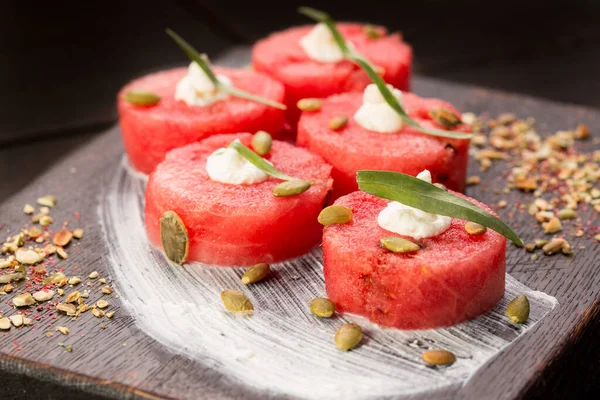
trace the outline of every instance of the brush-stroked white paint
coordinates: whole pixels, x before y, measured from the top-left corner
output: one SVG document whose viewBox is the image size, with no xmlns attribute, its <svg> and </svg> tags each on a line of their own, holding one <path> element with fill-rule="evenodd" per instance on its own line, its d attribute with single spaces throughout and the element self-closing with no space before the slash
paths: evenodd
<svg viewBox="0 0 600 400">
<path fill-rule="evenodd" d="M 325 294 L 320 249 L 304 257 L 274 266 L 274 277 L 259 284 L 246 287 L 239 282 L 243 269 L 214 267 L 195 264 L 179 267 L 168 263 L 160 251 L 152 247 L 147 240 L 143 220 L 143 196 L 146 179 L 131 172 L 124 158 L 115 176 L 103 193 L 99 206 L 99 213 L 109 251 L 108 258 L 120 297 L 143 331 L 173 351 L 188 356 L 241 382 L 269 392 L 304 398 L 367 398 L 407 394 L 462 384 L 480 367 L 546 315 L 557 303 L 553 297 L 529 289 L 507 275 L 506 295 L 492 311 L 472 321 L 447 329 L 420 331 L 404 331 L 382 328 L 360 318 L 366 336 L 361 347 L 348 353 L 337 350 L 333 342 L 334 333 L 343 322 L 360 320 L 352 316 L 318 319 L 310 313 L 308 305 L 311 299 Z M 220 291 L 230 288 L 242 290 L 252 300 L 256 311 L 252 317 L 234 317 L 225 311 L 220 300 Z M 519 327 L 509 324 L 503 312 L 509 300 L 525 292 L 531 301 L 531 315 L 528 323 Z M 450 367 L 437 369 L 424 366 L 421 357 L 422 351 L 431 348 L 443 348 L 453 351 L 459 360 Z"/>
</svg>

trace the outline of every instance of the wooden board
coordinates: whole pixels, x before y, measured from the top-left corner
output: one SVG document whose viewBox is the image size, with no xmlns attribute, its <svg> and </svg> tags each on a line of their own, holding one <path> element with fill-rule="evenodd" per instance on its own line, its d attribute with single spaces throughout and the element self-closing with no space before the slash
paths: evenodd
<svg viewBox="0 0 600 400">
<path fill-rule="evenodd" d="M 262 394 L 183 356 L 173 355 L 138 329 L 117 299 L 111 299 L 111 309 L 116 311 L 115 319 L 104 322 L 106 329 L 100 329 L 100 321 L 87 313 L 71 324 L 64 316 L 60 321 L 72 329 L 69 337 L 43 337 L 50 320 L 45 318 L 30 328 L 13 329 L 0 337 L 0 368 L 42 380 L 48 380 L 94 393 L 116 398 L 197 398 L 261 398 Z M 599 368 L 589 370 L 591 363 L 569 357 L 569 352 L 584 346 L 592 356 L 598 349 L 593 333 L 598 324 L 600 276 L 597 272 L 600 262 L 596 256 L 598 244 L 586 243 L 589 249 L 580 252 L 573 258 L 560 257 L 544 258 L 534 264 L 523 250 L 509 247 L 507 266 L 511 274 L 530 288 L 548 293 L 559 301 L 560 305 L 520 340 L 514 343 L 495 359 L 477 372 L 464 386 L 437 395 L 441 398 L 517 398 L 552 386 L 557 371 L 566 379 L 561 364 L 569 365 L 573 370 L 571 377 L 586 376 L 593 383 Z M 74 246 L 64 268 L 79 267 L 79 274 L 85 276 L 95 269 L 108 278 L 107 251 L 97 216 L 97 202 L 102 190 L 112 179 L 122 156 L 122 147 L 116 129 L 102 135 L 56 165 L 19 193 L 4 201 L 0 208 L 1 223 L 4 227 L 0 232 L 5 236 L 22 227 L 25 220 L 22 211 L 23 205 L 48 192 L 55 194 L 61 202 L 53 214 L 57 221 L 73 220 L 72 211 L 78 211 L 82 218 L 76 223 L 85 229 L 85 236 L 80 246 Z M 600 112 L 586 109 L 417 78 L 413 88 L 422 95 L 440 97 L 454 102 L 460 109 L 493 114 L 506 111 L 516 111 L 520 117 L 533 116 L 539 121 L 543 131 L 570 128 L 581 122 L 587 123 L 594 132 L 600 132 Z M 496 182 L 490 180 L 483 185 L 472 188 L 468 193 L 486 203 L 495 203 L 498 199 L 491 190 Z M 527 240 L 526 221 L 518 214 L 508 218 L 509 209 L 500 212 L 511 224 L 520 226 L 520 232 Z M 503 171 L 504 166 L 498 165 L 482 176 L 487 177 L 495 176 Z M 238 63 L 248 54 L 235 52 L 229 63 Z M 73 344 L 73 353 L 66 352 L 57 342 Z M 505 198 L 512 204 L 523 194 L 513 193 Z M 6 298 L 2 298 L 0 312 L 7 312 Z M 476 166 L 471 165 L 472 173 L 478 174 Z"/>
</svg>

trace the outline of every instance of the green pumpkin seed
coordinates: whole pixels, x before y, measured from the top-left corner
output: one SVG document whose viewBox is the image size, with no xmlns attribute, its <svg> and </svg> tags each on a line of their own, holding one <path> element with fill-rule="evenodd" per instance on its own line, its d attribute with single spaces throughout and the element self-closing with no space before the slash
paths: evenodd
<svg viewBox="0 0 600 400">
<path fill-rule="evenodd" d="M 252 147 L 255 152 L 260 155 L 263 156 L 267 155 L 270 151 L 272 146 L 272 138 L 270 134 L 265 131 L 259 131 L 254 134 L 252 141 Z"/>
<path fill-rule="evenodd" d="M 265 263 L 259 263 L 246 270 L 241 279 L 242 283 L 247 284 L 255 283 L 265 278 L 270 272 L 270 268 L 269 264 Z"/>
<path fill-rule="evenodd" d="M 379 32 L 374 25 L 368 24 L 364 26 L 364 34 L 370 39 L 377 39 L 381 37 L 382 36 Z"/>
<path fill-rule="evenodd" d="M 558 213 L 558 217 L 562 220 L 571 219 L 575 219 L 577 216 L 576 212 L 573 209 L 567 208 L 563 209 L 561 209 Z"/>
<path fill-rule="evenodd" d="M 187 230 L 181 218 L 173 211 L 166 211 L 160 219 L 160 232 L 162 245 L 168 259 L 177 264 L 181 265 L 186 261 L 189 251 L 189 242 Z"/>
<path fill-rule="evenodd" d="M 241 292 L 236 290 L 226 290 L 221 293 L 221 299 L 226 309 L 232 312 L 239 313 L 252 313 L 254 309 L 252 304 L 248 298 Z"/>
<path fill-rule="evenodd" d="M 311 186 L 310 182 L 298 179 L 288 181 L 284 181 L 273 188 L 273 195 L 277 197 L 285 197 L 297 195 L 303 193 L 308 190 Z"/>
<path fill-rule="evenodd" d="M 311 301 L 310 305 L 310 309 L 313 314 L 321 318 L 330 318 L 334 314 L 335 310 L 335 306 L 333 302 L 326 298 L 316 298 Z"/>
<path fill-rule="evenodd" d="M 297 103 L 297 107 L 302 111 L 317 111 L 321 109 L 322 103 L 321 99 L 315 98 L 303 98 L 305 99 L 300 99 Z"/>
<path fill-rule="evenodd" d="M 388 237 L 380 239 L 380 245 L 387 250 L 396 253 L 407 253 L 416 251 L 420 250 L 420 246 L 412 241 L 403 238 L 395 237 Z"/>
<path fill-rule="evenodd" d="M 433 119 L 439 124 L 445 128 L 451 129 L 463 123 L 460 118 L 460 117 L 455 114 L 451 111 L 447 109 L 443 108 L 439 108 L 437 109 L 432 109 L 429 113 L 432 119 Z"/>
<path fill-rule="evenodd" d="M 325 208 L 321 211 L 318 217 L 318 222 L 323 225 L 327 226 L 335 224 L 345 224 L 351 221 L 353 216 L 351 209 L 345 206 L 341 205 L 333 205 Z"/>
<path fill-rule="evenodd" d="M 125 95 L 125 100 L 132 104 L 139 106 L 150 106 L 156 104 L 161 100 L 160 96 L 154 93 L 144 90 L 137 89 L 129 91 Z"/>
<path fill-rule="evenodd" d="M 456 356 L 452 352 L 445 350 L 429 350 L 422 353 L 422 359 L 427 363 L 433 365 L 448 365 L 454 363 L 456 360 Z"/>
<path fill-rule="evenodd" d="M 530 305 L 528 299 L 525 295 L 519 295 L 511 301 L 508 305 L 506 310 L 506 314 L 510 319 L 513 323 L 520 324 L 526 322 L 529 316 L 530 310 Z"/>
<path fill-rule="evenodd" d="M 348 122 L 348 117 L 344 115 L 339 115 L 341 116 L 336 116 L 330 119 L 328 125 L 331 130 L 338 130 L 344 127 Z"/>
<path fill-rule="evenodd" d="M 335 335 L 335 343 L 337 347 L 341 350 L 348 351 L 354 348 L 361 342 L 363 334 L 362 329 L 360 326 L 354 323 L 348 323 L 341 326 L 338 330 Z"/>
<path fill-rule="evenodd" d="M 480 235 L 486 232 L 487 230 L 488 229 L 484 226 L 480 224 L 471 221 L 467 221 L 465 225 L 465 230 L 471 235 Z"/>
</svg>

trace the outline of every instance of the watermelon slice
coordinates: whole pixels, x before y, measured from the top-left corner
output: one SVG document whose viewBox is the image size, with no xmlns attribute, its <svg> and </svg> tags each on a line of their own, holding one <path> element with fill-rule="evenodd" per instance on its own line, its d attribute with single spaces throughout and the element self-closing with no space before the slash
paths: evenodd
<svg viewBox="0 0 600 400">
<path fill-rule="evenodd" d="M 255 69 L 265 73 L 284 84 L 286 90 L 285 103 L 288 107 L 286 119 L 291 129 L 295 132 L 300 112 L 295 105 L 299 99 L 311 97 L 323 98 L 335 94 L 350 91 L 361 91 L 371 82 L 367 75 L 357 66 L 349 61 L 343 61 L 335 63 L 320 63 L 309 58 L 299 44 L 300 39 L 312 29 L 314 25 L 296 27 L 272 34 L 254 45 L 252 53 L 252 63 Z M 383 70 L 382 79 L 401 90 L 408 90 L 412 63 L 412 48 L 403 41 L 399 33 L 387 35 L 385 28 L 376 28 L 381 37 L 371 40 L 365 33 L 365 25 L 353 23 L 338 23 L 337 27 L 346 40 L 351 42 L 357 51 Z"/>
<path fill-rule="evenodd" d="M 207 106 L 191 106 L 174 98 L 176 84 L 187 74 L 187 68 L 177 68 L 148 75 L 131 82 L 121 90 L 118 96 L 118 107 L 120 118 L 120 125 L 125 146 L 131 164 L 136 170 L 149 174 L 164 157 L 169 150 L 186 145 L 219 133 L 267 131 L 273 135 L 282 129 L 284 122 L 284 111 L 254 102 L 234 97 L 230 97 Z M 225 75 L 231 79 L 233 86 L 281 103 L 284 98 L 284 89 L 282 85 L 263 74 L 248 70 L 214 67 L 215 73 Z M 156 93 L 163 98 L 155 106 L 143 107 L 130 104 L 124 98 L 124 94 L 133 89 L 140 89 Z"/>
<path fill-rule="evenodd" d="M 400 172 L 414 176 L 426 169 L 431 171 L 433 182 L 441 183 L 456 191 L 464 192 L 468 159 L 469 140 L 461 140 L 436 137 L 421 133 L 405 125 L 398 133 L 381 133 L 367 130 L 354 121 L 353 116 L 362 103 L 363 99 L 362 93 L 346 93 L 332 96 L 324 100 L 321 109 L 315 112 L 304 112 L 298 124 L 298 144 L 323 157 L 333 168 L 334 187 L 333 198 L 350 193 L 358 189 L 356 181 L 356 171 L 362 169 L 385 170 Z M 409 115 L 423 126 L 444 128 L 430 118 L 429 110 L 444 108 L 460 116 L 459 112 L 450 104 L 441 100 L 421 98 L 414 94 L 403 92 L 404 106 Z M 342 115 L 348 117 L 348 123 L 340 130 L 331 130 L 328 125 L 331 118 Z M 469 132 L 471 128 L 467 125 L 459 125 L 455 131 Z"/>
<path fill-rule="evenodd" d="M 478 316 L 493 307 L 503 297 L 505 281 L 505 262 L 506 240 L 503 236 L 489 229 L 483 235 L 471 236 L 465 230 L 465 220 L 453 219 L 450 228 L 437 236 L 422 239 L 417 242 L 423 247 L 414 253 L 402 254 L 394 253 L 379 247 L 380 238 L 400 236 L 380 228 L 377 222 L 378 213 L 386 207 L 389 201 L 361 192 L 355 192 L 339 199 L 334 203 L 348 206 L 353 211 L 353 221 L 343 225 L 332 225 L 325 227 L 323 237 L 324 269 L 327 294 L 335 304 L 337 310 L 363 315 L 378 324 L 403 329 L 427 329 L 453 325 Z M 489 208 L 473 199 L 457 194 L 489 212 L 493 213 Z"/>
<path fill-rule="evenodd" d="M 196 143 L 171 151 L 150 176 L 146 192 L 145 219 L 149 240 L 157 246 L 161 245 L 159 220 L 165 211 L 172 210 L 178 214 L 187 228 L 189 239 L 189 260 L 224 266 L 239 265 L 250 265 L 262 262 L 278 262 L 304 254 L 319 243 L 322 235 L 322 227 L 317 221 L 317 217 L 332 186 L 331 169 L 320 157 L 305 150 L 284 142 L 274 141 L 270 152 L 265 158 L 282 172 L 291 176 L 314 182 L 309 190 L 299 195 L 287 197 L 274 197 L 271 189 L 282 181 L 272 178 L 260 183 L 248 185 L 231 185 L 213 181 L 209 178 L 205 167 L 207 157 L 218 148 L 226 147 L 237 138 L 249 148 L 252 134 L 239 134 L 217 135 Z"/>
</svg>

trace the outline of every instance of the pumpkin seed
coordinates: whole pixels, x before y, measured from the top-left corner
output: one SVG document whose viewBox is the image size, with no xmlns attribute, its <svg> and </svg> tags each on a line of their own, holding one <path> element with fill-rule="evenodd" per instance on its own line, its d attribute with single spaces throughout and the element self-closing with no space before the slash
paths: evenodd
<svg viewBox="0 0 600 400">
<path fill-rule="evenodd" d="M 338 115 L 340 116 L 335 116 L 331 118 L 328 124 L 328 125 L 330 129 L 335 131 L 340 129 L 347 125 L 348 121 L 349 120 L 347 116 L 343 115 Z"/>
<path fill-rule="evenodd" d="M 109 286 L 103 286 L 101 290 L 103 294 L 111 294 L 113 293 L 113 289 Z"/>
<path fill-rule="evenodd" d="M 265 278 L 270 272 L 270 268 L 269 264 L 265 263 L 259 263 L 246 270 L 241 279 L 242 283 L 247 284 L 255 283 Z"/>
<path fill-rule="evenodd" d="M 530 310 L 530 305 L 528 299 L 525 295 L 519 295 L 511 301 L 508 305 L 506 310 L 506 314 L 513 323 L 520 324 L 526 322 L 529 316 Z"/>
<path fill-rule="evenodd" d="M 10 320 L 15 327 L 19 327 L 23 325 L 24 323 L 24 319 L 23 315 L 19 314 L 16 314 L 9 317 Z"/>
<path fill-rule="evenodd" d="M 430 110 L 429 115 L 439 124 L 445 128 L 451 129 L 463 123 L 460 118 L 460 117 L 449 110 L 444 108 L 439 108 Z"/>
<path fill-rule="evenodd" d="M 341 326 L 338 330 L 335 335 L 335 343 L 337 347 L 341 350 L 347 351 L 354 348 L 361 342 L 363 334 L 360 326 L 354 323 L 348 323 Z"/>
<path fill-rule="evenodd" d="M 420 250 L 420 246 L 412 241 L 403 238 L 395 237 L 388 237 L 380 239 L 380 245 L 387 250 L 396 253 L 407 253 L 416 251 Z"/>
<path fill-rule="evenodd" d="M 326 298 L 316 298 L 311 301 L 310 305 L 310 309 L 313 314 L 321 318 L 330 318 L 334 314 L 335 310 L 335 306 L 333 302 Z"/>
<path fill-rule="evenodd" d="M 484 226 L 480 224 L 471 221 L 467 221 L 465 225 L 465 230 L 471 235 L 480 235 L 486 232 L 487 230 L 488 229 Z"/>
<path fill-rule="evenodd" d="M 65 312 L 66 314 L 70 316 L 75 315 L 76 311 L 76 306 L 72 304 L 60 303 L 58 305 L 57 303 L 56 309 L 59 311 Z"/>
<path fill-rule="evenodd" d="M 248 298 L 241 292 L 236 290 L 226 290 L 221 293 L 221 299 L 226 309 L 232 312 L 239 313 L 245 313 L 250 314 L 253 312 L 254 308 L 252 304 Z"/>
<path fill-rule="evenodd" d="M 308 190 L 311 186 L 311 182 L 306 181 L 298 179 L 288 181 L 284 181 L 273 188 L 273 195 L 277 197 L 285 197 L 297 195 L 303 193 Z"/>
<path fill-rule="evenodd" d="M 88 276 L 91 279 L 97 279 L 99 277 L 99 273 L 96 271 L 91 272 Z"/>
<path fill-rule="evenodd" d="M 303 98 L 305 99 L 300 99 L 297 103 L 298 110 L 299 109 L 303 111 L 317 111 L 321 108 L 322 104 L 322 103 L 321 99 L 315 98 Z"/>
<path fill-rule="evenodd" d="M 256 153 L 262 156 L 266 155 L 270 152 L 272 145 L 272 137 L 268 132 L 264 131 L 259 131 L 254 134 L 252 141 L 252 147 Z"/>
<path fill-rule="evenodd" d="M 422 359 L 427 363 L 433 365 L 448 365 L 454 363 L 456 360 L 456 356 L 452 352 L 445 350 L 429 350 L 422 353 Z"/>
<path fill-rule="evenodd" d="M 37 292 L 33 293 L 33 297 L 37 302 L 42 302 L 50 300 L 54 297 L 55 293 L 55 292 L 51 290 L 47 290 L 47 291 L 42 290 Z"/>
<path fill-rule="evenodd" d="M 23 307 L 30 306 L 34 304 L 35 304 L 35 300 L 31 294 L 29 293 L 22 293 L 13 298 L 13 304 L 17 307 Z"/>
<path fill-rule="evenodd" d="M 63 247 L 67 245 L 71 240 L 73 236 L 73 233 L 64 229 L 63 229 L 54 235 L 53 241 L 54 245 Z"/>
<path fill-rule="evenodd" d="M 345 224 L 352 221 L 353 214 L 351 209 L 345 206 L 341 205 L 333 205 L 325 208 L 319 213 L 318 218 L 318 222 L 323 225 L 327 226 L 335 224 Z"/>
<path fill-rule="evenodd" d="M 11 328 L 11 324 L 9 318 L 0 318 L 0 330 L 8 330 Z"/>
<path fill-rule="evenodd" d="M 569 219 L 575 219 L 577 216 L 576 212 L 572 209 L 568 208 L 563 208 L 565 209 L 561 209 L 558 213 L 558 217 L 562 220 Z"/>
<path fill-rule="evenodd" d="M 44 259 L 45 255 L 41 253 L 38 253 L 34 250 L 21 247 L 15 252 L 15 256 L 18 262 L 22 264 L 32 265 L 38 263 Z"/>
<path fill-rule="evenodd" d="M 81 239 L 83 235 L 83 229 L 79 228 L 78 228 L 73 231 L 73 237 L 77 239 Z"/>
<path fill-rule="evenodd" d="M 364 26 L 364 34 L 370 39 L 377 39 L 381 37 L 381 35 L 374 25 L 368 24 Z"/>
<path fill-rule="evenodd" d="M 152 92 L 144 90 L 139 89 L 135 89 L 130 91 L 125 94 L 125 100 L 130 103 L 139 106 L 150 106 L 156 104 L 161 100 L 160 96 Z"/>
<path fill-rule="evenodd" d="M 49 207 L 51 208 L 55 206 L 57 202 L 57 200 L 55 196 L 49 194 L 38 198 L 37 200 L 37 204 L 38 204 L 45 207 Z"/>
<path fill-rule="evenodd" d="M 187 259 L 189 251 L 189 242 L 187 229 L 179 216 L 176 212 L 169 210 L 164 213 L 160 220 L 160 234 L 163 248 L 168 259 L 177 264 L 182 265 Z"/>
</svg>

